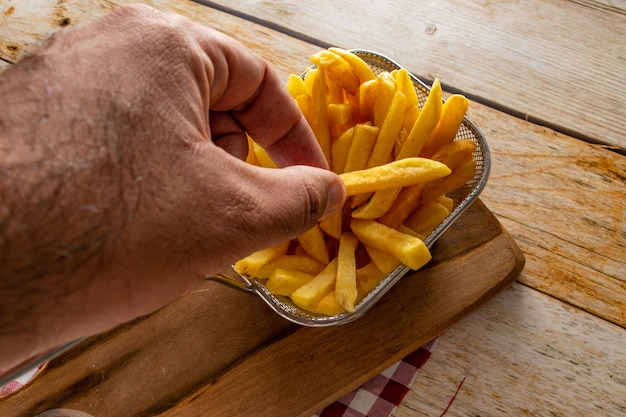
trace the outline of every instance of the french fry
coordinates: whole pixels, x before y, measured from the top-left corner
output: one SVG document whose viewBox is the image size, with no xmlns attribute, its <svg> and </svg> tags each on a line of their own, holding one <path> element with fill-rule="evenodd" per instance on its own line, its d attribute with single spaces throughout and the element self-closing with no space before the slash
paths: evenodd
<svg viewBox="0 0 626 417">
<path fill-rule="evenodd" d="M 296 97 L 296 102 L 302 113 L 305 118 L 311 126 L 313 122 L 311 119 L 311 96 L 307 94 L 301 94 Z"/>
<path fill-rule="evenodd" d="M 340 125 L 346 125 L 353 119 L 355 114 L 358 110 L 352 105 L 348 103 L 328 103 L 328 119 L 331 124 Z"/>
<path fill-rule="evenodd" d="M 324 71 L 317 70 L 312 81 L 311 89 L 311 100 L 310 119 L 311 127 L 326 158 L 330 164 L 331 158 L 331 144 L 329 123 L 327 113 L 327 101 L 326 99 L 327 91 Z"/>
<path fill-rule="evenodd" d="M 431 159 L 444 163 L 447 166 L 453 171 L 471 157 L 476 148 L 475 144 L 472 140 L 466 139 L 454 141 L 443 146 L 438 152 L 433 155 Z"/>
<path fill-rule="evenodd" d="M 313 258 L 326 265 L 329 261 L 329 255 L 323 233 L 318 223 L 299 236 L 298 240 L 303 249 Z"/>
<path fill-rule="evenodd" d="M 398 70 L 395 76 L 398 90 L 403 92 L 407 100 L 407 106 L 409 107 L 413 106 L 417 107 L 419 103 L 417 92 L 409 74 L 409 72 L 403 68 Z"/>
<path fill-rule="evenodd" d="M 337 275 L 335 285 L 335 295 L 339 304 L 347 310 L 352 313 L 355 309 L 354 305 L 358 295 L 356 280 L 356 266 L 355 251 L 359 242 L 355 236 L 350 232 L 346 232 L 341 235 L 339 245 L 337 271 Z"/>
<path fill-rule="evenodd" d="M 323 232 L 332 237 L 339 240 L 342 232 L 342 220 L 343 214 L 340 210 L 332 215 L 320 221 L 319 225 Z"/>
<path fill-rule="evenodd" d="M 289 255 L 285 254 L 279 256 L 265 264 L 259 271 L 256 276 L 259 278 L 269 278 L 273 270 L 280 269 L 301 272 L 313 275 L 317 275 L 326 266 L 323 263 L 307 255 Z"/>
<path fill-rule="evenodd" d="M 359 296 L 358 294 L 357 300 L 360 300 L 372 290 L 389 274 L 382 272 L 372 261 L 363 267 L 359 268 L 356 272 L 357 285 Z"/>
<path fill-rule="evenodd" d="M 429 157 L 433 155 L 443 147 L 454 140 L 469 106 L 469 102 L 467 98 L 461 95 L 456 94 L 449 97 L 443 105 L 440 119 L 436 127 L 428 139 L 422 153 L 423 156 Z"/>
<path fill-rule="evenodd" d="M 402 187 L 430 181 L 450 174 L 450 169 L 442 163 L 428 159 L 415 157 L 395 161 L 382 165 L 362 170 L 349 172 L 339 175 L 345 185 L 348 196 L 392 188 Z"/>
<path fill-rule="evenodd" d="M 398 228 L 420 205 L 425 184 L 417 184 L 402 189 L 391 208 L 382 216 L 377 220 L 381 223 L 392 228 Z"/>
<path fill-rule="evenodd" d="M 311 281 L 314 277 L 313 275 L 298 271 L 288 270 L 278 268 L 280 269 L 274 269 L 270 275 L 266 283 L 266 288 L 275 295 L 291 296 L 291 294 L 299 288 Z"/>
<path fill-rule="evenodd" d="M 402 263 L 415 270 L 419 269 L 428 262 L 431 258 L 430 252 L 422 240 L 416 237 L 405 234 L 372 220 L 352 219 L 350 223 L 350 227 L 352 231 L 363 244 L 379 250 L 387 252 L 398 258 Z"/>
<path fill-rule="evenodd" d="M 304 75 L 304 81 L 306 89 L 307 94 L 312 97 L 313 89 L 313 85 L 317 76 L 318 71 L 319 72 L 323 70 L 316 68 L 309 68 Z"/>
<path fill-rule="evenodd" d="M 413 127 L 409 133 L 408 137 L 397 158 L 400 159 L 419 155 L 427 140 L 437 125 L 441 117 L 442 105 L 442 94 L 441 85 L 439 79 L 435 79 L 427 99 Z"/>
<path fill-rule="evenodd" d="M 357 124 L 354 128 L 354 133 L 353 138 L 347 158 L 345 162 L 344 172 L 350 172 L 360 170 L 365 168 L 379 132 L 379 128 L 370 124 Z"/>
<path fill-rule="evenodd" d="M 376 266 L 376 267 L 386 275 L 392 272 L 400 263 L 399 259 L 393 255 L 387 252 L 365 245 L 366 250 L 371 260 Z"/>
<path fill-rule="evenodd" d="M 423 241 L 426 239 L 426 236 L 415 231 L 404 225 L 402 225 L 396 229 L 398 231 L 405 234 L 416 237 Z"/>
<path fill-rule="evenodd" d="M 366 62 L 356 55 L 351 52 L 350 51 L 335 47 L 331 47 L 329 50 L 345 59 L 350 65 L 359 79 L 360 85 L 368 81 L 373 80 L 376 78 L 375 74 Z"/>
<path fill-rule="evenodd" d="M 344 104 L 344 91 L 342 87 L 327 76 L 326 75 L 327 97 L 327 104 Z"/>
<path fill-rule="evenodd" d="M 322 50 L 310 57 L 310 61 L 324 71 L 327 76 L 349 93 L 355 95 L 360 84 L 359 78 L 348 61 L 338 54 L 328 50 Z"/>
<path fill-rule="evenodd" d="M 440 204 L 448 210 L 448 212 L 452 212 L 452 211 L 454 207 L 454 200 L 448 196 L 442 195 L 441 196 L 434 200 L 436 202 Z"/>
<path fill-rule="evenodd" d="M 288 77 L 287 84 L 287 89 L 291 96 L 295 99 L 300 95 L 307 94 L 307 90 L 306 85 L 304 81 L 301 77 L 294 74 L 292 74 Z"/>
<path fill-rule="evenodd" d="M 275 163 L 267 153 L 264 148 L 263 148 L 255 142 L 253 142 L 253 150 L 259 163 L 261 167 L 270 168 L 277 168 L 277 165 Z"/>
<path fill-rule="evenodd" d="M 365 82 L 359 87 L 357 94 L 358 106 L 362 121 L 373 121 L 375 112 L 377 93 L 379 84 L 377 79 L 373 79 Z"/>
<path fill-rule="evenodd" d="M 406 131 L 406 132 L 410 132 L 415 124 L 418 118 L 421 111 L 417 105 L 409 105 L 407 102 L 407 107 L 405 113 L 402 129 Z"/>
<path fill-rule="evenodd" d="M 316 313 L 325 315 L 329 316 L 333 316 L 346 312 L 345 308 L 338 303 L 335 291 L 331 291 L 323 297 L 312 311 Z"/>
<path fill-rule="evenodd" d="M 331 155 L 332 159 L 330 163 L 332 170 L 336 173 L 340 174 L 344 172 L 344 169 L 350 148 L 353 141 L 354 128 L 349 128 L 342 133 L 337 139 L 332 142 Z"/>
<path fill-rule="evenodd" d="M 424 189 L 422 195 L 422 202 L 429 202 L 462 186 L 474 177 L 476 168 L 476 162 L 474 157 L 471 155 L 467 158 L 447 177 L 438 179 L 427 185 Z"/>
<path fill-rule="evenodd" d="M 405 226 L 418 233 L 426 236 L 430 234 L 434 228 L 440 224 L 450 213 L 448 209 L 442 205 L 434 201 L 423 205 L 404 222 Z"/>
<path fill-rule="evenodd" d="M 296 305 L 307 310 L 311 310 L 315 308 L 323 297 L 335 289 L 334 288 L 337 274 L 337 258 L 335 258 L 317 275 L 312 280 L 300 287 L 291 294 L 291 298 Z"/>
<path fill-rule="evenodd" d="M 261 165 L 256 156 L 256 153 L 254 149 L 254 142 L 248 135 L 247 139 L 248 143 L 248 152 L 246 158 L 246 163 L 256 166 L 261 166 Z"/>
<path fill-rule="evenodd" d="M 381 128 L 389 110 L 397 88 L 394 77 L 390 73 L 385 72 L 378 74 L 377 79 L 378 85 L 376 89 L 376 94 L 374 106 L 374 115 L 373 122 L 375 126 Z"/>
<path fill-rule="evenodd" d="M 284 255 L 287 251 L 289 246 L 289 242 L 284 242 L 272 247 L 255 252 L 236 262 L 234 266 L 234 270 L 239 273 L 251 277 L 255 277 L 264 265 L 279 256 Z"/>
<path fill-rule="evenodd" d="M 354 210 L 351 217 L 363 219 L 376 219 L 382 217 L 393 205 L 397 197 L 401 190 L 401 188 L 390 188 L 382 190 L 376 191 L 367 202 Z"/>
<path fill-rule="evenodd" d="M 389 161 L 397 137 L 402 127 L 404 115 L 406 108 L 406 98 L 402 92 L 396 91 L 391 101 L 385 118 L 381 125 L 379 134 L 368 162 L 367 167 L 369 168 L 383 164 Z"/>
</svg>

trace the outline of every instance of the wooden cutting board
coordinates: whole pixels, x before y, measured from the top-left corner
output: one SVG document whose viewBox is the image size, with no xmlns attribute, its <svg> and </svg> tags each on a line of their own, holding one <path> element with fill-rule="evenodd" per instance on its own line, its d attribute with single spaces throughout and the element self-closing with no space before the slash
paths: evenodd
<svg viewBox="0 0 626 417">
<path fill-rule="evenodd" d="M 32 417 L 49 409 L 61 408 L 79 410 L 97 417 L 166 416 L 229 416 L 308 417 L 357 387 L 433 338 L 512 282 L 523 268 L 524 258 L 517 246 L 482 202 L 476 201 L 434 246 L 432 262 L 426 268 L 404 278 L 391 289 L 380 302 L 361 319 L 343 326 L 327 328 L 302 328 L 276 316 L 257 296 L 208 281 L 197 290 L 155 313 L 88 340 L 50 362 L 39 376 L 22 390 L 0 401 L 0 415 L 5 417 L 22 416 Z"/>
</svg>

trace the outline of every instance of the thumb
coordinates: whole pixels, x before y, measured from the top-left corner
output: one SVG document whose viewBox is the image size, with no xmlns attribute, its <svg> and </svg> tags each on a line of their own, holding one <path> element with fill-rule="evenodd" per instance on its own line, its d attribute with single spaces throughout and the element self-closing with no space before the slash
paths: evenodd
<svg viewBox="0 0 626 417">
<path fill-rule="evenodd" d="M 254 201 L 254 210 L 241 211 L 238 223 L 239 233 L 246 235 L 244 239 L 255 246 L 252 251 L 264 248 L 296 237 L 312 227 L 320 220 L 329 216 L 342 209 L 346 198 L 345 186 L 337 174 L 328 170 L 302 165 L 298 165 L 277 169 L 250 167 L 252 172 L 244 191 L 248 196 L 249 201 Z"/>
</svg>

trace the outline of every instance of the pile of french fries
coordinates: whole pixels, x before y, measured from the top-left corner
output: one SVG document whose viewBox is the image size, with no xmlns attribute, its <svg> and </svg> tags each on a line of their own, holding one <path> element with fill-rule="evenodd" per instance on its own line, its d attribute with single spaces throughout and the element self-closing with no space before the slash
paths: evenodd
<svg viewBox="0 0 626 417">
<path fill-rule="evenodd" d="M 288 79 L 287 87 L 315 134 L 332 170 L 340 175 L 345 184 L 349 198 L 342 212 L 323 220 L 296 239 L 252 254 L 236 263 L 235 270 L 240 274 L 265 280 L 267 289 L 275 294 L 289 297 L 298 307 L 311 312 L 331 316 L 355 310 L 355 305 L 401 263 L 417 271 L 432 258 L 423 241 L 451 212 L 454 204 L 447 194 L 473 178 L 476 168 L 474 141 L 466 139 L 454 140 L 470 103 L 463 95 L 453 95 L 443 102 L 440 81 L 435 79 L 424 105 L 420 107 L 417 91 L 406 69 L 375 73 L 365 61 L 349 51 L 330 47 L 311 56 L 312 65 L 303 77 L 293 74 Z M 266 152 L 250 138 L 249 163 L 264 167 L 277 167 Z"/>
</svg>

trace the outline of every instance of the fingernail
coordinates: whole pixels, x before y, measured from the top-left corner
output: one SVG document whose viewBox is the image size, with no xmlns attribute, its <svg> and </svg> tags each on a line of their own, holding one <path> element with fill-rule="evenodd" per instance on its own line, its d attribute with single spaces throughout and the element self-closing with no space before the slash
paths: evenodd
<svg viewBox="0 0 626 417">
<path fill-rule="evenodd" d="M 328 189 L 326 206 L 324 213 L 321 218 L 322 220 L 334 214 L 340 210 L 343 206 L 345 202 L 346 198 L 346 190 L 344 185 L 340 178 L 336 178 L 330 184 Z"/>
</svg>

